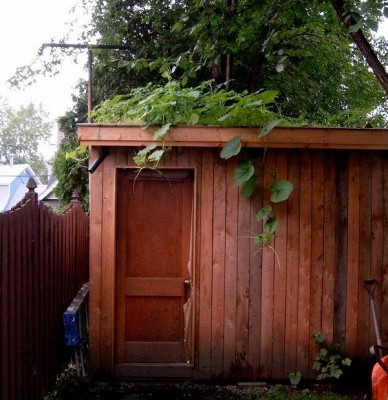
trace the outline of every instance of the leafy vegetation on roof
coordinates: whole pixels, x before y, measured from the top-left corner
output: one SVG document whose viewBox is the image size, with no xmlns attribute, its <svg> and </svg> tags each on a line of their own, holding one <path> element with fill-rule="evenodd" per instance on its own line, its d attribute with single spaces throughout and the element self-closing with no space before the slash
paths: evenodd
<svg viewBox="0 0 388 400">
<path fill-rule="evenodd" d="M 275 91 L 260 91 L 253 93 L 244 92 L 238 93 L 232 90 L 226 90 L 223 84 L 215 85 L 213 81 L 205 81 L 195 87 L 185 87 L 175 81 L 169 81 L 165 86 L 149 84 L 143 87 L 133 89 L 128 96 L 119 95 L 100 104 L 93 113 L 93 122 L 99 122 L 140 124 L 146 127 L 157 125 L 193 125 L 197 124 L 206 125 L 239 126 L 257 126 L 266 124 L 277 117 L 275 105 L 275 98 L 279 92 Z"/>
</svg>

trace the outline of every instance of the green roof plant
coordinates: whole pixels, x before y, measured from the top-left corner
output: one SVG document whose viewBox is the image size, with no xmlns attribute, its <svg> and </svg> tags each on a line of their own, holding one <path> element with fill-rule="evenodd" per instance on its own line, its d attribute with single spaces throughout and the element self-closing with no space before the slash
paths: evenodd
<svg viewBox="0 0 388 400">
<path fill-rule="evenodd" d="M 148 85 L 134 89 L 127 95 L 118 95 L 100 104 L 93 112 L 93 122 L 127 123 L 140 124 L 145 127 L 160 125 L 211 125 L 234 126 L 254 126 L 265 125 L 277 117 L 274 102 L 278 92 L 273 90 L 250 93 L 246 91 L 239 93 L 232 90 L 226 90 L 224 84 L 215 85 L 213 81 L 205 81 L 195 87 L 184 87 L 179 81 L 170 81 L 165 85 Z"/>
</svg>

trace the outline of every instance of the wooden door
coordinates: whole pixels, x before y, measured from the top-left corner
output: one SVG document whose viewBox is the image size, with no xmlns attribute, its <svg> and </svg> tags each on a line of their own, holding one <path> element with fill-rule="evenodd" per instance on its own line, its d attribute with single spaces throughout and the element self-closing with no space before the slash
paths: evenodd
<svg viewBox="0 0 388 400">
<path fill-rule="evenodd" d="M 119 169 L 117 177 L 117 237 L 116 260 L 117 270 L 116 283 L 116 363 L 184 363 L 191 362 L 191 350 L 186 348 L 188 330 L 184 323 L 185 319 L 190 318 L 183 310 L 190 296 L 191 287 L 190 254 L 192 236 L 193 182 L 192 171 L 164 171 L 162 175 L 154 172 L 143 172 L 137 177 L 132 169 Z"/>
</svg>

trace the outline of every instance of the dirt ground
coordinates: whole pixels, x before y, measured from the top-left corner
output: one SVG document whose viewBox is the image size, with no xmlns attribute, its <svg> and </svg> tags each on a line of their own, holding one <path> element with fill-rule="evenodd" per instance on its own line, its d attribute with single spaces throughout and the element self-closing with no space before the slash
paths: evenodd
<svg viewBox="0 0 388 400">
<path fill-rule="evenodd" d="M 324 384 L 302 383 L 296 387 L 285 382 L 281 384 L 277 383 L 269 384 L 263 382 L 261 383 L 205 384 L 188 381 L 182 382 L 135 382 L 113 381 L 95 381 L 88 377 L 80 378 L 75 375 L 74 371 L 65 371 L 58 379 L 54 388 L 43 398 L 46 400 L 154 400 L 265 400 L 370 400 L 369 388 L 364 386 L 356 388 L 337 384 Z"/>
</svg>

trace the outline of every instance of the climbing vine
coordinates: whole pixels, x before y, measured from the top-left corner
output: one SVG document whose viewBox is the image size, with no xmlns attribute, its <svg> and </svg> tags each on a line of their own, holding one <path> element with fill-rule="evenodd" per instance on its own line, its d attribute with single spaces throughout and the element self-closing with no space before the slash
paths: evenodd
<svg viewBox="0 0 388 400">
<path fill-rule="evenodd" d="M 293 186 L 291 182 L 287 180 L 276 180 L 276 173 L 273 175 L 274 181 L 269 188 L 270 194 L 270 204 L 266 204 L 257 212 L 256 217 L 258 221 L 263 223 L 263 227 L 262 232 L 254 236 L 255 244 L 262 248 L 269 247 L 274 240 L 279 223 L 276 217 L 276 204 L 287 200 L 293 190 Z M 258 177 L 255 173 L 255 165 L 254 160 L 248 159 L 239 160 L 234 173 L 234 183 L 241 188 L 241 196 L 248 198 L 254 194 L 258 184 Z M 239 155 L 242 148 L 241 136 L 236 136 L 226 143 L 220 155 L 222 158 L 227 159 Z M 265 126 L 263 129 L 259 130 L 258 137 L 263 137 L 269 134 L 271 130 L 279 124 L 281 120 L 275 119 Z M 263 161 L 259 164 L 264 165 L 264 156 Z"/>
</svg>

